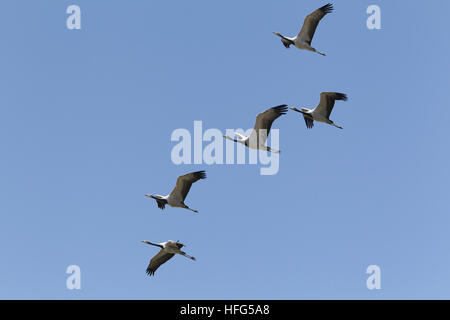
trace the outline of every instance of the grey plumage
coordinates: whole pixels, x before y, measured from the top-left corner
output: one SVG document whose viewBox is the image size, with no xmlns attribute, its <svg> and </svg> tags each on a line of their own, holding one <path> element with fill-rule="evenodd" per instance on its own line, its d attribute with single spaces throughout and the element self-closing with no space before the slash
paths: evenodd
<svg viewBox="0 0 450 320">
<path fill-rule="evenodd" d="M 335 104 L 335 100 L 340 100 L 347 101 L 347 95 L 342 93 L 334 92 L 322 92 L 320 95 L 320 101 L 318 105 L 315 110 L 316 111 L 325 115 L 325 117 L 329 119 L 331 113 Z"/>
<path fill-rule="evenodd" d="M 313 128 L 314 124 L 314 121 L 317 121 L 329 124 L 338 128 L 343 130 L 343 128 L 335 124 L 330 118 L 331 113 L 335 104 L 335 100 L 340 100 L 347 101 L 347 95 L 343 93 L 335 92 L 322 92 L 320 95 L 320 101 L 316 108 L 312 110 L 305 108 L 298 109 L 294 107 L 290 107 L 291 110 L 302 113 L 307 127 L 309 129 Z"/>
<path fill-rule="evenodd" d="M 178 196 L 184 201 L 193 183 L 201 179 L 206 179 L 206 175 L 205 171 L 199 171 L 195 172 L 192 172 L 178 177 L 177 180 L 176 185 L 172 191 L 171 191 L 170 195 L 173 195 Z"/>
<path fill-rule="evenodd" d="M 287 49 L 292 45 L 299 49 L 312 51 L 325 56 L 326 54 L 317 50 L 311 46 L 312 40 L 318 25 L 322 18 L 327 14 L 333 12 L 333 6 L 330 2 L 305 17 L 302 27 L 299 33 L 294 37 L 288 37 L 284 36 L 277 32 L 272 32 L 276 35 L 280 37 L 283 44 Z"/>
<path fill-rule="evenodd" d="M 195 258 L 186 254 L 185 252 L 181 251 L 181 248 L 185 246 L 185 245 L 177 241 L 177 242 L 170 240 L 166 242 L 160 243 L 154 243 L 144 240 L 141 242 L 161 248 L 161 250 L 151 259 L 149 264 L 145 272 L 150 276 L 154 275 L 157 269 L 163 264 L 172 258 L 175 254 L 179 254 L 184 256 L 192 260 L 196 260 Z"/>
<path fill-rule="evenodd" d="M 176 184 L 174 188 L 169 195 L 164 196 L 160 195 L 146 194 L 147 197 L 152 198 L 157 201 L 158 208 L 164 209 L 166 205 L 173 207 L 179 207 L 187 209 L 197 213 L 199 211 L 189 208 L 184 202 L 188 193 L 193 183 L 201 179 L 205 179 L 206 175 L 205 171 L 198 171 L 196 172 L 192 172 L 178 177 Z"/>
<path fill-rule="evenodd" d="M 304 41 L 310 45 L 311 45 L 312 40 L 317 27 L 321 19 L 327 14 L 333 12 L 333 4 L 329 3 L 309 14 L 304 20 L 304 22 L 300 31 L 298 34 L 297 38 Z"/>
<path fill-rule="evenodd" d="M 287 105 L 283 104 L 275 107 L 270 108 L 263 112 L 257 115 L 254 127 L 247 141 L 247 146 L 249 142 L 257 141 L 259 145 L 264 145 L 270 132 L 272 124 L 276 119 L 282 115 L 286 114 L 288 110 Z M 265 134 L 260 131 L 265 129 Z M 262 139 L 259 142 L 258 139 L 260 138 Z"/>
</svg>

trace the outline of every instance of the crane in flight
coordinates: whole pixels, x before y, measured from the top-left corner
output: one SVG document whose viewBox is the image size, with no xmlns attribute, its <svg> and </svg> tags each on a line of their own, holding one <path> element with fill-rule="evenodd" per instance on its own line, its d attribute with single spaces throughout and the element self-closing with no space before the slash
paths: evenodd
<svg viewBox="0 0 450 320">
<path fill-rule="evenodd" d="M 177 180 L 176 185 L 170 194 L 165 196 L 149 194 L 144 195 L 148 197 L 156 200 L 157 204 L 160 209 L 164 209 L 166 204 L 172 207 L 178 207 L 187 209 L 192 211 L 198 214 L 198 211 L 190 208 L 184 203 L 186 197 L 193 183 L 201 179 L 205 179 L 206 175 L 205 171 L 198 171 L 196 172 L 192 172 L 178 177 Z"/>
<path fill-rule="evenodd" d="M 303 25 L 299 33 L 294 37 L 286 37 L 277 32 L 272 32 L 276 35 L 280 37 L 283 44 L 287 49 L 292 45 L 300 49 L 308 50 L 325 56 L 326 54 L 318 51 L 310 45 L 317 27 L 321 19 L 327 14 L 333 12 L 333 4 L 329 3 L 309 14 L 304 20 Z"/>
<path fill-rule="evenodd" d="M 161 248 L 161 249 L 151 260 L 145 272 L 150 276 L 152 276 L 160 266 L 172 258 L 175 254 L 179 254 L 184 256 L 190 259 L 195 261 L 196 259 L 182 251 L 181 250 L 185 245 L 177 241 L 177 242 L 170 240 L 166 242 L 158 243 L 154 243 L 144 240 L 141 242 Z"/>
<path fill-rule="evenodd" d="M 234 132 L 238 139 L 234 139 L 228 136 L 223 137 L 235 142 L 243 144 L 248 147 L 252 149 L 257 149 L 264 150 L 275 153 L 279 153 L 279 150 L 273 150 L 269 147 L 265 145 L 268 136 L 272 125 L 275 120 L 282 115 L 286 114 L 288 110 L 287 105 L 283 104 L 269 109 L 257 115 L 255 125 L 249 137 L 245 136 L 237 132 Z"/>
<path fill-rule="evenodd" d="M 292 110 L 302 113 L 307 127 L 309 129 L 313 127 L 315 121 L 326 123 L 343 130 L 343 128 L 335 124 L 329 118 L 334 106 L 336 100 L 340 100 L 347 101 L 347 95 L 342 93 L 332 92 L 322 92 L 320 95 L 320 101 L 317 107 L 312 110 L 305 108 L 298 109 L 294 107 L 289 108 Z"/>
</svg>

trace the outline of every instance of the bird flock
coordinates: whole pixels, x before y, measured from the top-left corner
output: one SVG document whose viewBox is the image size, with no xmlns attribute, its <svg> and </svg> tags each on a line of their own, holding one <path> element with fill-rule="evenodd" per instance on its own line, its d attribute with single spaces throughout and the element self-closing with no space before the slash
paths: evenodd
<svg viewBox="0 0 450 320">
<path fill-rule="evenodd" d="M 224 136 L 224 138 L 244 145 L 251 149 L 263 150 L 279 154 L 280 150 L 273 150 L 265 144 L 271 128 L 274 121 L 281 116 L 286 114 L 288 111 L 288 106 L 284 104 L 270 108 L 263 112 L 257 115 L 254 127 L 251 133 L 248 137 L 234 131 L 235 138 Z M 302 27 L 299 33 L 294 37 L 286 37 L 275 31 L 274 34 L 280 37 L 284 46 L 288 48 L 292 45 L 299 49 L 311 51 L 324 56 L 326 55 L 312 47 L 311 44 L 314 34 L 319 23 L 324 16 L 333 11 L 333 5 L 328 3 L 306 16 Z M 192 184 L 199 180 L 206 179 L 206 175 L 205 171 L 196 171 L 178 177 L 174 189 L 167 196 L 148 194 L 144 196 L 154 199 L 161 210 L 165 209 L 166 204 L 171 207 L 183 208 L 198 213 L 198 211 L 187 206 L 184 202 Z M 336 100 L 347 101 L 347 94 L 336 92 L 321 92 L 319 104 L 313 109 L 301 108 L 300 110 L 294 107 L 289 108 L 302 114 L 308 129 L 314 128 L 314 121 L 325 123 L 340 129 L 344 129 L 337 125 L 329 118 Z M 154 275 L 155 271 L 163 264 L 169 260 L 176 254 L 182 255 L 192 260 L 196 259 L 180 249 L 186 245 L 179 242 L 170 240 L 162 243 L 153 243 L 144 239 L 142 242 L 150 245 L 159 247 L 160 251 L 151 259 L 146 271 L 148 275 Z"/>
</svg>

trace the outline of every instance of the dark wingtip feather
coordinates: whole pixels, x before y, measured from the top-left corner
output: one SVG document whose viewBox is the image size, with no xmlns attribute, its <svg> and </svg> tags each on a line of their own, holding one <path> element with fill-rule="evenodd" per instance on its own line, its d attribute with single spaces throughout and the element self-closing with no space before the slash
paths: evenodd
<svg viewBox="0 0 450 320">
<path fill-rule="evenodd" d="M 200 171 L 194 172 L 195 176 L 200 179 L 206 179 L 206 172 L 204 170 Z"/>
<path fill-rule="evenodd" d="M 320 8 L 320 10 L 326 14 L 330 13 L 332 12 L 334 8 L 333 9 L 333 4 L 329 3 Z"/>
<path fill-rule="evenodd" d="M 348 99 L 347 95 L 343 93 L 337 93 L 338 97 L 337 100 L 340 100 L 347 101 Z"/>
<path fill-rule="evenodd" d="M 281 105 L 271 108 L 275 110 L 277 114 L 283 115 L 287 113 L 288 109 L 286 104 L 282 104 L 284 105 Z"/>
<path fill-rule="evenodd" d="M 161 210 L 165 209 L 165 203 L 158 201 L 157 202 L 158 209 L 159 207 Z"/>
<path fill-rule="evenodd" d="M 313 119 L 308 116 L 303 115 L 304 117 L 305 123 L 307 128 L 309 129 L 313 128 L 314 124 L 314 123 Z"/>
</svg>

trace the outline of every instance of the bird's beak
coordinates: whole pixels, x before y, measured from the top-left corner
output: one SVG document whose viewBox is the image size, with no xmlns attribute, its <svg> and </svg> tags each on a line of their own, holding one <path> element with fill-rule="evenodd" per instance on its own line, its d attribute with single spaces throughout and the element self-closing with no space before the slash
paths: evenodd
<svg viewBox="0 0 450 320">
<path fill-rule="evenodd" d="M 146 197 L 150 197 L 151 199 L 152 195 L 153 194 L 145 194 Z"/>
<path fill-rule="evenodd" d="M 142 240 L 141 242 L 148 244 L 148 241 L 146 240 Z"/>
</svg>

